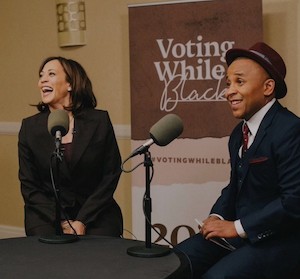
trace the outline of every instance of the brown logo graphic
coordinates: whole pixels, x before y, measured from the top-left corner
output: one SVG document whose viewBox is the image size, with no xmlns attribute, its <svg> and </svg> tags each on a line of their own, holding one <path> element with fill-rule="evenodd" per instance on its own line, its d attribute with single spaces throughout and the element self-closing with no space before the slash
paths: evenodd
<svg viewBox="0 0 300 279">
<path fill-rule="evenodd" d="M 184 131 L 180 137 L 194 139 L 209 137 L 220 138 L 229 135 L 233 127 L 238 122 L 232 115 L 224 95 L 226 88 L 225 80 L 226 72 L 226 63 L 224 57 L 227 50 L 233 47 L 248 47 L 255 42 L 262 40 L 262 21 L 260 16 L 262 12 L 261 1 L 240 0 L 240 5 L 234 5 L 237 0 L 226 0 L 226 5 L 220 5 L 219 1 L 214 1 L 160 5 L 149 7 L 139 7 L 138 12 L 133 8 L 129 10 L 130 16 L 130 59 L 132 122 L 132 140 L 149 139 L 149 128 L 167 113 L 176 113 L 182 118 L 184 125 Z"/>
</svg>

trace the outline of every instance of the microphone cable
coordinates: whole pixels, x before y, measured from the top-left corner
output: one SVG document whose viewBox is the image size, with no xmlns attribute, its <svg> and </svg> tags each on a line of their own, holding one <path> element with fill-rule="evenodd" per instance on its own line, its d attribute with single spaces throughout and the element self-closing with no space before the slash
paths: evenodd
<svg viewBox="0 0 300 279">
<path fill-rule="evenodd" d="M 139 167 L 139 166 L 144 164 L 144 163 L 143 161 L 138 164 L 133 168 L 129 170 L 124 169 L 124 165 L 128 160 L 132 158 L 131 156 L 129 157 L 125 160 L 122 162 L 121 166 L 121 170 L 126 173 L 130 173 L 132 172 Z"/>
<path fill-rule="evenodd" d="M 183 254 L 188 261 L 191 273 L 191 279 L 193 278 L 193 269 L 192 264 L 190 259 L 186 253 L 175 246 L 160 233 L 151 222 L 148 217 L 145 210 L 145 201 L 146 193 L 145 191 L 143 198 L 143 213 L 145 217 L 146 221 L 156 233 L 157 233 L 161 240 L 163 240 L 171 246 L 173 250 Z M 150 184 L 154 176 L 154 169 L 153 164 L 151 167 L 150 165 L 151 172 L 152 170 L 150 177 Z M 150 155 L 151 157 L 151 154 Z"/>
<path fill-rule="evenodd" d="M 192 279 L 193 277 L 193 267 L 190 259 L 188 255 L 183 251 L 175 246 L 160 233 L 150 221 L 146 214 L 145 209 L 145 204 L 144 200 L 146 199 L 143 199 L 143 211 L 145 218 L 147 222 L 151 227 L 158 235 L 160 238 L 160 240 L 163 240 L 170 245 L 173 250 L 178 252 L 184 255 L 185 257 L 188 261 L 189 269 L 190 267 L 191 276 L 190 278 Z M 144 196 L 145 198 L 145 193 Z"/>
<path fill-rule="evenodd" d="M 65 219 L 70 227 L 74 233 L 75 236 L 78 237 L 77 233 L 73 226 L 72 225 L 68 216 L 66 212 L 64 206 L 63 208 L 60 202 L 60 199 L 57 192 L 58 192 L 58 190 L 56 186 L 54 177 L 53 173 L 53 169 L 52 162 L 53 158 L 58 158 L 61 162 L 62 160 L 63 154 L 60 152 L 56 151 L 51 155 L 50 162 L 50 174 L 52 187 L 54 194 L 54 195 L 56 202 L 60 209 Z M 58 222 L 58 220 L 55 221 Z"/>
<path fill-rule="evenodd" d="M 160 233 L 154 226 L 149 219 L 146 213 L 145 208 L 145 204 L 146 190 L 143 196 L 143 204 L 142 202 L 143 213 L 145 217 L 146 222 L 148 223 L 153 230 L 157 233 L 161 240 L 163 240 L 171 246 L 173 250 L 178 252 L 184 255 L 187 260 L 188 260 L 188 264 L 190 269 L 191 275 L 191 279 L 193 278 L 193 269 L 192 264 L 190 259 L 186 253 L 175 246 Z M 145 161 L 143 161 L 130 170 L 124 170 L 124 164 L 132 157 L 128 157 L 122 164 L 121 167 L 122 171 L 128 173 L 132 172 L 134 170 L 140 166 L 140 165 L 145 164 Z M 151 184 L 151 182 L 154 176 L 154 168 L 152 163 L 150 166 L 150 168 L 151 172 L 149 180 L 149 184 Z M 151 159 L 151 154 L 149 150 L 148 152 Z"/>
</svg>

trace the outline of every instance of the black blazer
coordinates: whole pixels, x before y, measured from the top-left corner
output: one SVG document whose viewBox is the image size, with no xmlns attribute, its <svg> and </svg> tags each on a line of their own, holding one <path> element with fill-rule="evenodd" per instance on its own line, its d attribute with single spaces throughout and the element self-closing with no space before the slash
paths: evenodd
<svg viewBox="0 0 300 279">
<path fill-rule="evenodd" d="M 119 207 L 113 197 L 121 172 L 121 159 L 113 128 L 108 113 L 104 111 L 92 109 L 87 109 L 75 117 L 73 142 L 72 143 L 72 156 L 68 165 L 64 159 L 59 165 L 59 181 L 56 181 L 60 190 L 61 203 L 70 215 L 69 218 L 79 220 L 87 226 L 87 233 L 93 233 L 93 229 L 102 229 L 103 234 L 122 235 L 122 215 Z M 27 235 L 33 235 L 52 232 L 55 225 L 55 202 L 50 174 L 50 159 L 55 149 L 54 139 L 47 130 L 47 124 L 49 112 L 42 112 L 23 120 L 19 134 L 18 150 L 19 154 L 19 178 L 21 182 L 21 189 L 25 204 L 25 227 Z"/>
<path fill-rule="evenodd" d="M 237 177 L 238 152 L 242 142 L 241 123 L 234 129 L 230 137 L 229 144 L 229 149 L 231 161 L 231 176 L 229 185 L 223 189 L 222 194 L 213 207 L 211 213 L 215 213 L 219 214 L 228 220 L 233 220 L 240 219 L 243 227 L 251 243 L 258 243 L 274 237 L 284 237 L 296 232 L 299 235 L 300 229 L 300 119 L 283 107 L 276 101 L 263 119 L 253 143 L 247 152 L 242 168 L 241 187 L 238 186 Z M 300 242 L 300 238 L 298 236 L 297 241 Z"/>
</svg>

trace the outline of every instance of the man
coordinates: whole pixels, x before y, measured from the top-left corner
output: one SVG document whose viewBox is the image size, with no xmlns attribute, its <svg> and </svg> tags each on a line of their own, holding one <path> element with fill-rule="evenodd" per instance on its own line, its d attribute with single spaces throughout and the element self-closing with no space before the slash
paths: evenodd
<svg viewBox="0 0 300 279">
<path fill-rule="evenodd" d="M 228 65 L 227 76 L 227 87 L 226 96 L 234 117 L 244 120 L 233 130 L 229 140 L 229 148 L 231 163 L 231 173 L 229 185 L 223 189 L 221 195 L 214 205 L 208 218 L 204 220 L 199 233 L 176 246 L 190 258 L 195 278 L 215 279 L 228 278 L 241 279 L 245 278 L 258 279 L 292 278 L 289 274 L 294 273 L 300 266 L 300 119 L 280 105 L 277 99 L 283 98 L 288 91 L 284 80 L 286 73 L 285 63 L 279 54 L 267 44 L 259 42 L 249 49 L 232 49 L 227 52 L 226 59 Z M 231 251 L 219 246 L 212 241 L 217 238 L 224 238 L 237 249 Z"/>
</svg>

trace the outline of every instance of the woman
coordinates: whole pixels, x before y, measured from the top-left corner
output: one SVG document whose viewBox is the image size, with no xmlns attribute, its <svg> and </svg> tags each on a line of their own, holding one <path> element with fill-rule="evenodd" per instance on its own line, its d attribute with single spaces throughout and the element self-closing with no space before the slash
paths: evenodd
<svg viewBox="0 0 300 279">
<path fill-rule="evenodd" d="M 97 102 L 93 92 L 91 82 L 82 66 L 75 61 L 61 57 L 49 57 L 40 65 L 38 86 L 41 94 L 41 101 L 37 106 L 39 113 L 23 120 L 19 135 L 18 149 L 19 153 L 19 177 L 21 184 L 21 190 L 25 204 L 25 229 L 27 235 L 41 235 L 57 233 L 58 226 L 62 233 L 82 235 L 89 234 L 98 235 L 121 236 L 123 228 L 122 212 L 113 197 L 121 172 L 121 159 L 113 128 L 107 111 L 95 109 Z M 61 215 L 56 218 L 56 202 L 50 170 L 51 158 L 55 149 L 55 141 L 46 128 L 49 114 L 58 109 L 64 109 L 69 115 L 69 131 L 61 140 L 61 149 L 63 153 L 63 159 L 59 166 L 59 191 L 61 210 Z"/>
</svg>

